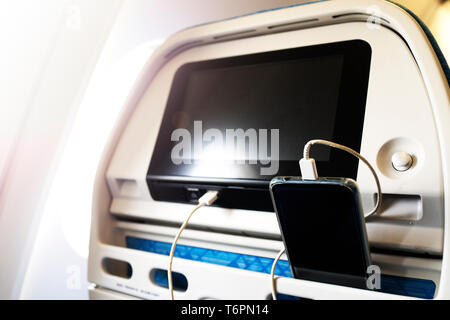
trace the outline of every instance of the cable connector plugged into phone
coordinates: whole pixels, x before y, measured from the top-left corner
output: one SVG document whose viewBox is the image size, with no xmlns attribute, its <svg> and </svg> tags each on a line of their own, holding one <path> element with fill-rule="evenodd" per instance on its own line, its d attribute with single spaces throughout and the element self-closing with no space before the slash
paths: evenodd
<svg viewBox="0 0 450 320">
<path fill-rule="evenodd" d="M 302 179 L 309 180 L 316 180 L 318 179 L 318 175 L 315 160 L 313 159 L 308 159 L 302 158 L 299 162 L 301 172 L 302 176 Z"/>
</svg>

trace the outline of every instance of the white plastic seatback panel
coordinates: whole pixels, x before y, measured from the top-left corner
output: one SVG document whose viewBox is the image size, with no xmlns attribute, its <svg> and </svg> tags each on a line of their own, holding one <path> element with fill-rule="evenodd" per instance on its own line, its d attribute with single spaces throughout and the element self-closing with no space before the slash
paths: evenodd
<svg viewBox="0 0 450 320">
<path fill-rule="evenodd" d="M 443 259 L 420 259 L 389 255 L 371 257 L 384 270 L 396 275 L 432 279 L 438 286 L 436 298 L 450 298 L 450 233 L 443 230 L 450 230 L 450 219 L 443 219 L 450 211 L 450 127 L 449 88 L 437 58 L 423 31 L 413 18 L 393 4 L 376 0 L 342 0 L 318 2 L 314 4 L 272 11 L 228 20 L 184 30 L 172 36 L 150 58 L 128 100 L 107 145 L 98 171 L 94 193 L 89 264 L 89 280 L 97 284 L 98 291 L 106 288 L 142 298 L 157 299 L 168 299 L 168 289 L 153 286 L 149 278 L 149 271 L 153 268 L 167 269 L 167 256 L 124 248 L 125 235 L 135 233 L 150 239 L 157 236 L 158 224 L 181 222 L 193 206 L 152 201 L 145 178 L 173 76 L 177 68 L 186 62 L 354 39 L 363 39 L 371 45 L 373 53 L 361 152 L 377 167 L 384 193 L 394 196 L 410 195 L 419 200 L 417 212 L 408 212 L 410 207 L 403 206 L 396 220 L 394 212 L 388 212 L 385 219 L 378 218 L 368 223 L 369 238 L 371 242 L 396 248 L 433 252 L 443 252 Z M 209 298 L 218 299 L 267 299 L 270 292 L 270 278 L 265 274 L 175 258 L 173 270 L 185 274 L 189 282 L 189 290 L 174 297 L 189 299 Z M 270 240 L 280 235 L 274 213 L 206 207 L 200 210 L 192 219 L 192 225 L 201 226 L 214 232 L 203 232 L 201 236 L 193 230 L 186 230 L 186 236 L 205 242 L 205 246 L 213 245 L 216 239 L 229 237 L 223 231 L 239 232 L 248 236 L 244 245 L 260 253 L 264 251 L 276 253 L 276 241 Z M 281 293 L 318 299 L 392 299 L 405 297 L 293 279 L 281 278 L 276 284 Z M 391 171 L 385 160 L 395 148 L 403 148 L 416 158 L 413 169 L 402 174 Z M 130 280 L 109 275 L 101 268 L 104 256 L 129 262 L 134 270 Z M 361 164 L 358 173 L 358 183 L 365 199 L 373 205 L 374 184 L 367 170 Z M 365 20 L 376 6 L 382 25 L 371 29 L 363 22 L 348 22 Z M 118 216 L 145 219 L 147 223 L 117 221 Z M 305 28 L 301 30 L 285 32 L 290 28 Z M 230 248 L 235 248 L 236 242 L 230 242 Z M 247 39 L 229 40 L 243 36 Z M 292 24 L 287 27 L 268 27 Z"/>
<path fill-rule="evenodd" d="M 378 170 L 384 193 L 421 195 L 423 203 L 423 219 L 414 222 L 385 220 L 375 221 L 368 224 L 369 240 L 383 245 L 437 252 L 442 251 L 442 184 L 439 146 L 429 100 L 418 67 L 407 46 L 398 35 L 386 28 L 374 30 L 367 27 L 366 23 L 352 22 L 335 25 L 307 29 L 217 43 L 191 48 L 174 57 L 159 71 L 139 103 L 118 145 L 109 167 L 107 175 L 114 199 L 111 208 L 111 213 L 164 221 L 180 222 L 192 206 L 154 201 L 150 196 L 146 182 L 146 175 L 175 72 L 182 65 L 189 62 L 333 42 L 360 39 L 367 41 L 372 46 L 372 59 L 361 152 L 371 163 L 377 163 L 377 155 L 384 144 L 397 137 L 405 137 L 418 145 L 417 163 L 410 171 L 398 177 L 387 176 Z M 279 228 L 273 213 L 215 208 L 204 208 L 193 217 L 190 223 L 214 228 L 271 235 L 279 235 Z M 372 199 L 377 190 L 370 172 L 360 164 L 357 180 L 364 198 Z M 124 179 L 134 181 L 138 197 L 122 196 L 117 182 Z M 366 209 L 373 205 L 373 201 L 368 202 Z"/>
</svg>

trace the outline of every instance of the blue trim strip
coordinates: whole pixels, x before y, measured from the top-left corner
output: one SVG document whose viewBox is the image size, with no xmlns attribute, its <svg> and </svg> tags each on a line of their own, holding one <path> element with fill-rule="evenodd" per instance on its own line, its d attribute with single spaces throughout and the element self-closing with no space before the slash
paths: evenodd
<svg viewBox="0 0 450 320">
<path fill-rule="evenodd" d="M 235 268 L 265 273 L 270 274 L 271 269 L 274 259 L 256 256 L 209 249 L 182 245 L 177 245 L 174 254 L 175 257 L 183 258 L 189 260 L 198 261 L 225 266 Z M 126 244 L 128 248 L 160 254 L 169 255 L 171 247 L 171 243 L 157 241 L 132 237 L 127 236 L 126 239 Z M 275 272 L 276 275 L 287 277 L 292 277 L 288 261 L 284 260 L 279 260 Z"/>
<path fill-rule="evenodd" d="M 408 296 L 425 299 L 433 299 L 436 288 L 436 286 L 434 282 L 430 280 L 421 279 L 405 277 L 401 277 L 388 275 L 382 275 L 381 280 L 381 291 L 385 293 L 389 293 L 399 295 Z"/>
<path fill-rule="evenodd" d="M 263 257 L 197 247 L 182 245 L 177 245 L 174 254 L 177 257 L 195 261 L 199 261 L 218 265 L 270 274 L 271 269 L 274 259 Z M 430 280 L 402 277 L 387 275 L 381 275 L 381 292 L 414 297 L 428 299 L 433 299 L 436 287 L 434 282 Z M 125 241 L 128 248 L 165 255 L 169 255 L 171 247 L 171 243 L 164 242 L 127 236 Z M 276 275 L 293 278 L 288 261 L 284 260 L 279 260 L 275 272 Z M 164 286 L 166 282 L 163 275 L 160 275 L 158 284 Z"/>
</svg>

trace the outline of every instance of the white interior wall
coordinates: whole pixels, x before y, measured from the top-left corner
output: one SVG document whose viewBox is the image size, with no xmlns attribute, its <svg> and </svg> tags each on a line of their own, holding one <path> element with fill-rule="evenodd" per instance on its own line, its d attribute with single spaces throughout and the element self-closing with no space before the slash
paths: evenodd
<svg viewBox="0 0 450 320">
<path fill-rule="evenodd" d="M 102 0 L 94 2 L 87 0 L 47 0 L 43 1 L 25 0 L 2 1 L 0 5 L 0 24 L 2 47 L 0 60 L 2 64 L 2 86 L 0 127 L 6 128 L 7 132 L 1 132 L 2 148 L 0 165 L 1 181 L 0 206 L 0 253 L 2 262 L 0 266 L 0 298 L 18 298 L 39 227 L 46 198 L 49 189 L 75 114 L 116 14 L 120 1 Z M 50 261 L 62 261 L 58 258 L 48 255 L 44 258 Z M 54 243 L 55 248 L 60 244 Z M 102 4 L 104 8 L 97 8 Z"/>
<path fill-rule="evenodd" d="M 192 1 L 152 1 L 128 0 L 123 2 L 87 89 L 84 93 L 81 103 L 77 102 L 77 112 L 58 164 L 52 166 L 55 175 L 47 193 L 42 198 L 42 217 L 37 225 L 38 232 L 34 241 L 24 280 L 22 284 L 19 296 L 24 299 L 87 299 L 86 263 L 89 232 L 90 210 L 92 190 L 96 166 L 105 141 L 129 88 L 154 47 L 171 34 L 180 29 L 197 24 L 255 11 L 292 4 L 299 1 L 253 0 L 242 2 L 196 0 Z M 113 6 L 113 4 L 96 2 L 96 13 Z M 17 297 L 15 292 L 9 297 Z M 83 18 L 84 8 L 80 12 Z M 62 81 L 60 86 L 67 86 Z M 35 213 L 39 210 L 35 207 Z"/>
</svg>

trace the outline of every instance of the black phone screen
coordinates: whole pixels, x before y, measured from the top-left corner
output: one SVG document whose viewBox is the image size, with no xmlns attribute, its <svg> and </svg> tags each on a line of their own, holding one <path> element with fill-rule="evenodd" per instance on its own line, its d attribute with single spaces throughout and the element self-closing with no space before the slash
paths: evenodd
<svg viewBox="0 0 450 320">
<path fill-rule="evenodd" d="M 298 180 L 300 181 L 276 184 L 271 187 L 272 196 L 289 261 L 295 278 L 345 285 L 361 287 L 365 286 L 365 281 L 367 268 L 370 264 L 370 258 L 361 206 L 358 191 L 355 183 L 354 187 L 345 183 L 346 180 L 337 180 L 333 182 Z"/>
</svg>

